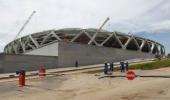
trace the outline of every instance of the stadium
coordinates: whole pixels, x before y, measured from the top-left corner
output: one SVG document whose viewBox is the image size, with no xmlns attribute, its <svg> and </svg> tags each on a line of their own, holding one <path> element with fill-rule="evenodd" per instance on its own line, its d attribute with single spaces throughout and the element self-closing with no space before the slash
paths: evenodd
<svg viewBox="0 0 170 100">
<path fill-rule="evenodd" d="M 128 34 L 123 33 L 114 31 L 115 32 L 111 32 L 106 30 L 99 30 L 91 28 L 87 29 L 73 28 L 67 28 L 63 29 L 55 30 L 50 30 L 36 33 L 25 36 L 15 40 L 6 45 L 4 49 L 4 53 L 0 55 L 12 56 L 17 55 L 17 56 L 21 56 L 24 61 L 27 60 L 28 55 L 30 57 L 29 62 L 35 61 L 35 57 L 39 57 L 41 58 L 37 58 L 39 62 L 39 66 L 47 66 L 45 67 L 51 66 L 48 68 L 65 67 L 71 67 L 75 66 L 75 62 L 77 61 L 81 67 L 83 65 L 101 64 L 105 62 L 105 61 L 112 62 L 138 58 L 153 58 L 157 55 L 161 55 L 161 56 L 165 55 L 165 49 L 163 45 L 157 42 L 152 40 L 139 37 Z M 24 66 L 28 66 L 31 67 L 29 70 L 35 69 L 34 68 L 30 66 L 37 66 L 36 64 L 32 65 L 28 64 L 30 65 L 25 64 Z M 45 63 L 41 63 L 41 59 L 45 60 L 45 61 L 51 62 L 50 65 Z M 12 62 L 17 62 L 18 64 L 17 60 Z M 19 58 L 14 58 L 15 60 Z M 47 57 L 48 58 L 43 58 L 43 57 Z M 49 61 L 49 59 L 53 59 L 51 60 Z M 21 66 L 23 65 L 19 65 L 17 66 Z"/>
</svg>

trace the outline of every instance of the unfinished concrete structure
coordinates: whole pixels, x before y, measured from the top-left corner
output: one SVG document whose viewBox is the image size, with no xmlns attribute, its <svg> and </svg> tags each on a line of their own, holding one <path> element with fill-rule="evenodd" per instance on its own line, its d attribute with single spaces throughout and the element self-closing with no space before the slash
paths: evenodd
<svg viewBox="0 0 170 100">
<path fill-rule="evenodd" d="M 98 64 L 107 61 L 119 61 L 128 59 L 141 58 L 152 58 L 156 56 L 154 55 L 164 55 L 165 53 L 165 49 L 163 45 L 157 42 L 147 39 L 126 34 L 119 32 L 111 32 L 104 30 L 90 29 L 68 28 L 67 29 L 53 30 L 45 31 L 32 34 L 25 36 L 15 40 L 5 46 L 4 50 L 4 54 L 16 54 L 25 55 L 50 56 L 54 56 L 58 58 L 56 61 L 57 63 L 55 68 L 58 67 L 64 67 L 73 66 L 75 65 L 75 61 L 78 61 L 80 66 L 81 65 Z"/>
<path fill-rule="evenodd" d="M 132 35 L 128 35 L 123 33 L 117 32 L 110 32 L 102 30 L 98 32 L 96 29 L 83 29 L 73 28 L 69 28 L 67 29 L 53 30 L 45 31 L 29 35 L 13 41 L 7 45 L 6 46 L 4 49 L 4 53 L 11 54 L 24 54 L 30 51 L 33 51 L 44 46 L 47 46 L 48 48 L 48 44 L 55 43 L 59 42 L 60 41 L 75 43 L 87 44 L 92 45 L 103 47 L 119 48 L 120 49 L 137 51 L 144 52 L 152 54 L 161 54 L 161 55 L 165 54 L 165 51 L 164 46 L 157 42 L 151 40 L 138 37 Z M 97 31 L 98 33 L 98 34 L 91 43 L 90 41 L 93 36 Z M 44 51 L 44 55 L 48 55 L 46 51 L 46 54 Z M 55 51 L 51 50 L 49 51 L 53 52 Z M 39 55 L 39 52 L 37 52 L 37 55 Z"/>
</svg>

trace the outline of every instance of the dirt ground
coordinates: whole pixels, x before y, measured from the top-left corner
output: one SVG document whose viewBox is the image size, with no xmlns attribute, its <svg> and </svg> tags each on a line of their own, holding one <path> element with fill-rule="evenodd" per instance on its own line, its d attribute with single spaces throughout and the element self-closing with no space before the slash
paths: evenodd
<svg viewBox="0 0 170 100">
<path fill-rule="evenodd" d="M 27 86 L 23 87 L 18 87 L 17 82 L 18 81 L 6 82 L 0 82 L 0 95 L 1 99 L 6 100 L 170 100 L 170 78 L 140 78 L 138 77 L 131 81 L 127 80 L 128 79 L 121 77 L 123 78 L 117 77 L 119 78 L 108 78 L 98 79 L 98 77 L 103 74 L 97 74 L 99 75 L 93 74 L 78 73 L 74 74 L 71 74 L 67 75 L 50 77 L 42 79 L 36 79 L 26 80 L 26 82 Z M 170 75 L 170 68 L 161 68 L 163 69 L 149 70 L 143 71 L 139 70 L 135 70 L 136 75 L 137 74 L 144 75 Z M 123 73 L 118 72 L 114 74 L 118 75 Z"/>
</svg>

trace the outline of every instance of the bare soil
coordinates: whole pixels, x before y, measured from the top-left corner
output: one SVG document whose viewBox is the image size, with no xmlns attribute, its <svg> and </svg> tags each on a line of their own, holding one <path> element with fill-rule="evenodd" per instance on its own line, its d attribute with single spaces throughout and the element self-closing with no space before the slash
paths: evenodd
<svg viewBox="0 0 170 100">
<path fill-rule="evenodd" d="M 119 78 L 121 77 L 115 78 L 108 78 L 98 79 L 99 75 L 80 73 L 75 73 L 73 74 L 72 74 L 61 76 L 50 77 L 42 79 L 35 79 L 27 80 L 26 82 L 27 86 L 23 87 L 18 87 L 17 82 L 18 81 L 8 82 L 0 82 L 0 95 L 1 99 L 6 100 L 170 100 L 170 78 L 135 78 L 134 80 L 130 81 L 125 78 Z M 139 70 L 133 70 L 137 73 L 135 74 L 146 75 L 170 75 L 170 68 L 161 68 L 163 69 L 147 70 L 143 71 Z M 123 73 L 117 72 L 114 74 L 121 74 Z M 101 75 L 103 74 L 98 74 Z"/>
</svg>

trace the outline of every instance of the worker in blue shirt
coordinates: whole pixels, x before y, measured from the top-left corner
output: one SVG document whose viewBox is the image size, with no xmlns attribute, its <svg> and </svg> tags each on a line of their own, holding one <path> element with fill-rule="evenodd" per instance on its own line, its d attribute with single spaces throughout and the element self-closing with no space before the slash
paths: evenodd
<svg viewBox="0 0 170 100">
<path fill-rule="evenodd" d="M 129 63 L 127 62 L 126 61 L 125 66 L 126 71 L 128 71 L 129 67 Z"/>
<path fill-rule="evenodd" d="M 110 69 L 113 73 L 114 66 L 113 62 L 111 62 L 110 65 Z"/>
<path fill-rule="evenodd" d="M 107 75 L 108 73 L 108 65 L 106 61 L 104 64 L 104 74 Z"/>
<path fill-rule="evenodd" d="M 125 65 L 124 67 L 124 61 L 123 63 L 121 60 L 120 65 L 121 72 L 125 72 L 125 67 L 124 69 Z"/>
</svg>

